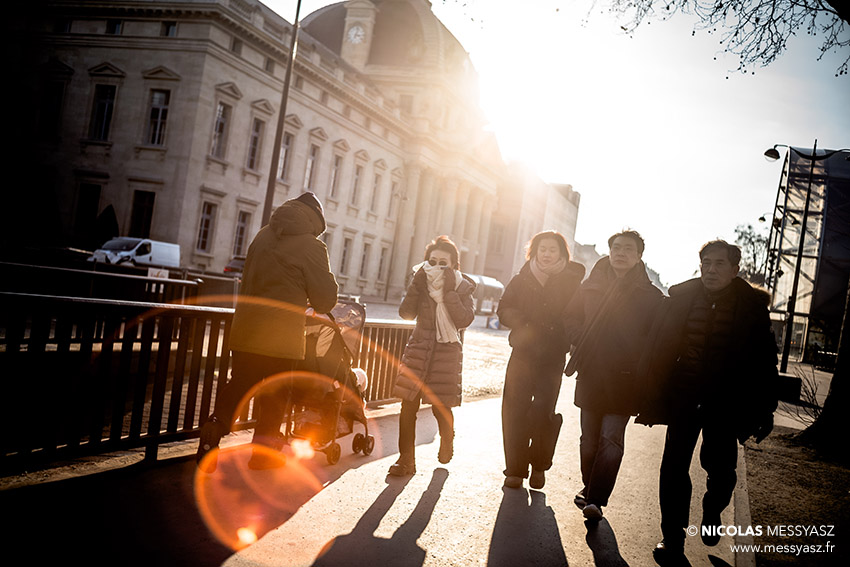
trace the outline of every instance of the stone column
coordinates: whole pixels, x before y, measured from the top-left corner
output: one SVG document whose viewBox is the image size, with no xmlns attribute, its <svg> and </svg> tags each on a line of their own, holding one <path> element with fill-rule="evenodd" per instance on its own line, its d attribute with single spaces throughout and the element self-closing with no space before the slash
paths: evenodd
<svg viewBox="0 0 850 567">
<path fill-rule="evenodd" d="M 483 192 L 476 187 L 471 189 L 467 214 L 466 231 L 468 235 L 469 247 L 468 257 L 464 262 L 462 269 L 470 273 L 479 273 L 474 271 L 477 261 L 477 257 L 481 255 L 479 234 L 484 196 Z"/>
<path fill-rule="evenodd" d="M 459 181 L 455 178 L 447 178 L 444 183 L 441 191 L 440 214 L 438 229 L 438 233 L 448 235 L 457 241 L 457 235 L 453 234 L 454 220 L 457 209 L 457 196 Z"/>
<path fill-rule="evenodd" d="M 462 246 L 466 236 L 465 231 L 467 216 L 467 209 L 470 196 L 470 184 L 464 181 L 461 181 L 456 192 L 454 216 L 454 222 L 452 230 L 452 234 L 458 246 Z"/>
<path fill-rule="evenodd" d="M 415 224 L 414 235 L 409 254 L 409 260 L 404 270 L 408 270 L 422 259 L 426 245 L 434 236 L 434 226 L 431 221 L 432 205 L 434 201 L 435 184 L 436 180 L 433 171 L 429 170 L 424 173 L 421 181 L 420 192 L 414 219 Z"/>
<path fill-rule="evenodd" d="M 405 290 L 405 278 L 409 263 L 411 244 L 414 237 L 414 226 L 417 202 L 419 197 L 422 169 L 418 164 L 407 164 L 405 186 L 398 204 L 398 213 L 396 217 L 395 238 L 393 243 L 388 285 L 387 299 L 399 299 Z"/>
<path fill-rule="evenodd" d="M 483 274 L 484 270 L 488 246 L 490 223 L 494 207 L 494 203 L 485 199 L 482 209 L 480 232 L 479 241 L 480 246 L 478 255 L 475 262 L 476 274 Z"/>
</svg>

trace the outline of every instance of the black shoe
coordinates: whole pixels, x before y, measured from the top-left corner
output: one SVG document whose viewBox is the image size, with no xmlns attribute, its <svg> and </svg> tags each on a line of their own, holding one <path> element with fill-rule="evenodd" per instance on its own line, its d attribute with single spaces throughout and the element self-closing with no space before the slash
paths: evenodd
<svg viewBox="0 0 850 567">
<path fill-rule="evenodd" d="M 201 428 L 199 446 L 196 455 L 196 461 L 198 465 L 204 472 L 211 473 L 215 471 L 217 466 L 217 456 L 213 455 L 205 459 L 210 451 L 218 448 L 225 431 L 222 423 L 216 417 L 210 417 Z"/>
<path fill-rule="evenodd" d="M 453 445 L 454 431 L 452 430 L 450 434 L 445 436 L 441 436 L 441 441 L 438 455 L 438 459 L 441 464 L 446 464 L 450 462 L 453 456 Z"/>
<path fill-rule="evenodd" d="M 389 469 L 388 474 L 394 476 L 408 476 L 412 475 L 416 473 L 416 469 L 414 461 L 403 461 L 400 458 L 397 462 L 392 465 Z"/>
<path fill-rule="evenodd" d="M 653 551 L 653 557 L 657 564 L 663 567 L 692 567 L 684 553 L 684 548 L 683 544 L 679 546 L 667 544 L 665 541 L 658 543 Z"/>
<path fill-rule="evenodd" d="M 586 490 L 582 490 L 582 491 L 576 494 L 574 498 L 574 503 L 579 509 L 583 510 L 587 505 L 586 497 L 585 496 Z"/>
<path fill-rule="evenodd" d="M 718 527 L 721 523 L 720 513 L 711 513 L 703 509 L 703 514 L 700 527 L 701 539 L 706 546 L 716 546 L 720 540 L 720 536 L 717 530 Z"/>
<path fill-rule="evenodd" d="M 248 467 L 253 470 L 265 470 L 278 468 L 282 468 L 286 463 L 286 458 L 284 454 L 280 452 L 285 444 L 285 438 L 283 434 L 279 432 L 275 435 L 268 436 L 255 434 L 252 443 L 256 445 L 268 448 L 268 449 L 252 449 L 252 455 L 248 462 Z M 269 449 L 273 450 L 271 454 Z"/>
</svg>

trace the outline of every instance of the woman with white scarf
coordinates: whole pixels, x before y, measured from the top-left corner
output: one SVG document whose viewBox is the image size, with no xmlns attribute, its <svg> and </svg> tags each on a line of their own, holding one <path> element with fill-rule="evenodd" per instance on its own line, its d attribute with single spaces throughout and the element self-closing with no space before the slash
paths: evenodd
<svg viewBox="0 0 850 567">
<path fill-rule="evenodd" d="M 509 337 L 512 352 L 507 368 L 503 394 L 502 417 L 503 439 L 506 465 L 504 486 L 519 489 L 532 468 L 529 486 L 536 489 L 544 488 L 545 472 L 550 468 L 562 418 L 554 413 L 569 347 L 564 328 L 562 314 L 584 277 L 585 267 L 571 261 L 565 237 L 556 231 L 545 231 L 534 236 L 528 244 L 525 264 L 507 285 L 498 307 L 499 323 L 511 329 Z"/>
<path fill-rule="evenodd" d="M 461 404 L 463 330 L 474 321 L 473 295 L 475 283 L 459 271 L 459 256 L 457 246 L 446 236 L 440 236 L 426 246 L 424 262 L 413 267 L 414 275 L 399 308 L 400 317 L 410 320 L 416 319 L 416 326 L 405 348 L 393 394 L 402 399 L 399 426 L 399 459 L 390 467 L 389 474 L 399 476 L 415 474 L 415 431 L 417 415 L 422 400 L 430 404 L 438 425 L 440 436 L 439 462 L 446 464 L 452 459 L 454 433 L 452 408 Z"/>
</svg>

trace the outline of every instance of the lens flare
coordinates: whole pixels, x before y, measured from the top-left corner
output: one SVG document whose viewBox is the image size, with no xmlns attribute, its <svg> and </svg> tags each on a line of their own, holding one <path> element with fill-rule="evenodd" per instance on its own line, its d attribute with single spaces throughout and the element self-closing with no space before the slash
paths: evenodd
<svg viewBox="0 0 850 567">
<path fill-rule="evenodd" d="M 311 443 L 308 439 L 294 439 L 291 443 L 291 448 L 296 459 L 311 459 L 314 457 L 315 453 Z"/>
</svg>

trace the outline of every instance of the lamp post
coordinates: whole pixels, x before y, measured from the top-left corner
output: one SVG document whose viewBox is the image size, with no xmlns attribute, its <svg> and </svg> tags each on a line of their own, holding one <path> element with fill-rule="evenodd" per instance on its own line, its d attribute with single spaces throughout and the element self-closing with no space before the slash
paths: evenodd
<svg viewBox="0 0 850 567">
<path fill-rule="evenodd" d="M 764 152 L 764 157 L 770 161 L 776 161 L 780 156 L 777 147 L 787 147 L 790 152 L 794 152 L 797 156 L 810 160 L 810 166 L 804 206 L 800 229 L 800 237 L 796 257 L 796 262 L 791 294 L 788 299 L 784 341 L 780 367 L 780 372 L 786 372 L 787 368 L 793 331 L 793 324 L 795 315 L 797 296 L 802 265 L 802 261 L 810 206 L 815 163 L 821 160 L 827 159 L 833 155 L 847 150 L 826 151 L 823 155 L 817 155 L 817 139 L 815 139 L 811 154 L 806 154 L 793 147 L 782 144 L 777 144 Z M 785 208 L 782 215 L 796 220 Z"/>
<path fill-rule="evenodd" d="M 277 170 L 280 157 L 280 147 L 285 127 L 286 111 L 292 71 L 296 54 L 301 0 L 297 1 L 295 18 L 292 28 L 292 34 L 287 65 L 281 99 L 280 109 L 273 148 L 263 212 L 261 226 L 267 225 L 271 217 L 277 178 Z"/>
</svg>

